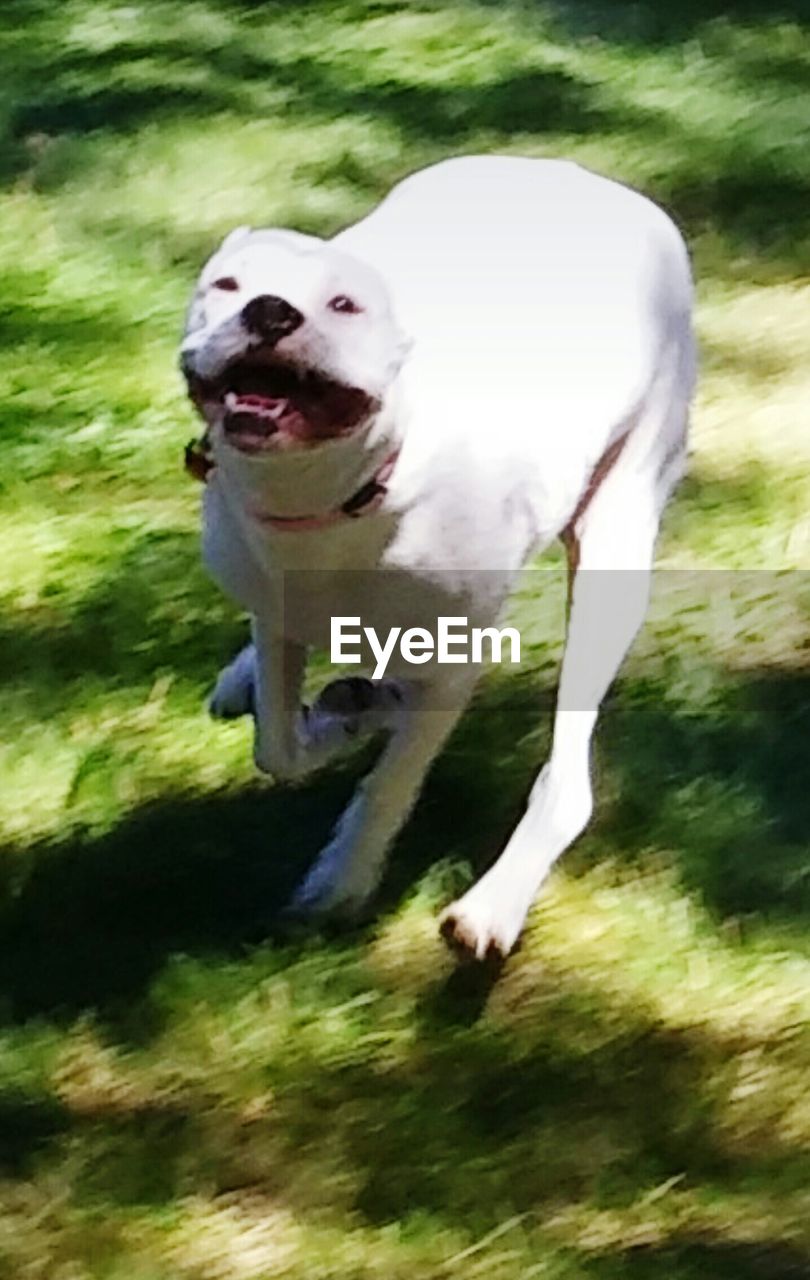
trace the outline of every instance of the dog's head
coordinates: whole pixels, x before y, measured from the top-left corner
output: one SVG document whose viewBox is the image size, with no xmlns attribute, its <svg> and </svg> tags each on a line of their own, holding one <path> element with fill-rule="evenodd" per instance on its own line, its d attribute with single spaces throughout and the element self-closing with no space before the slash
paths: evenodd
<svg viewBox="0 0 810 1280">
<path fill-rule="evenodd" d="M 204 267 L 189 310 L 180 360 L 191 398 L 209 428 L 214 446 L 255 458 L 314 449 L 326 442 L 358 436 L 381 414 L 407 348 L 394 319 L 385 285 L 375 270 L 324 241 L 288 231 L 239 229 L 231 233 Z"/>
</svg>

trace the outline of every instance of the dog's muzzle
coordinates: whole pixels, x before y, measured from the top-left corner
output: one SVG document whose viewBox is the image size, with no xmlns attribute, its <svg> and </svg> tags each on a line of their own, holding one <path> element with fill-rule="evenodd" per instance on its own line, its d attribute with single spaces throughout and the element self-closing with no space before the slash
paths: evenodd
<svg viewBox="0 0 810 1280">
<path fill-rule="evenodd" d="M 288 354 L 277 352 L 277 344 L 303 322 L 300 313 L 280 299 L 259 296 L 246 305 L 251 325 L 273 335 L 273 340 L 248 345 L 221 368 L 215 377 L 202 377 L 199 372 L 199 354 L 192 349 L 181 353 L 180 364 L 191 399 L 210 428 L 221 426 L 226 443 L 241 451 L 253 454 L 311 446 L 323 441 L 351 435 L 381 408 L 378 398 L 315 368 L 295 363 Z"/>
</svg>

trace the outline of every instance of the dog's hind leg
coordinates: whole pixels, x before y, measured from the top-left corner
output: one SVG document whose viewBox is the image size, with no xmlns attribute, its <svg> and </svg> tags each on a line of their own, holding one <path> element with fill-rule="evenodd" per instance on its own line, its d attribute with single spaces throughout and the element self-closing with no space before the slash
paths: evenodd
<svg viewBox="0 0 810 1280">
<path fill-rule="evenodd" d="M 352 746 L 357 740 L 379 731 L 394 731 L 404 712 L 405 690 L 398 682 L 390 679 L 375 681 L 357 677 L 349 677 L 328 683 L 310 707 L 303 705 L 295 709 L 282 697 L 282 711 L 269 711 L 275 721 L 284 716 L 293 723 L 294 735 L 285 734 L 283 742 L 276 742 L 271 753 L 262 757 L 264 770 L 285 777 L 301 776 L 323 766 Z M 221 671 L 208 704 L 209 713 L 216 719 L 230 720 L 257 713 L 257 657 L 255 645 L 251 643 L 243 648 L 234 660 Z M 272 758 L 276 768 L 269 768 Z M 280 705 L 277 696 L 273 706 Z"/>
<path fill-rule="evenodd" d="M 578 517 L 569 537 L 570 607 L 550 758 L 533 786 L 525 813 L 500 857 L 470 891 L 445 911 L 440 928 L 448 943 L 479 960 L 492 951 L 505 957 L 514 947 L 534 898 L 553 863 L 583 830 L 591 815 L 590 745 L 599 706 L 645 616 L 659 515 L 672 482 L 680 471 L 681 448 L 659 470 L 658 480 L 635 465 L 637 458 L 609 473 Z"/>
<path fill-rule="evenodd" d="M 330 757 L 343 751 L 352 741 L 380 731 L 396 731 L 406 713 L 409 690 L 405 684 L 388 677 L 374 681 L 364 677 L 351 676 L 339 678 L 327 684 L 319 693 L 311 707 L 304 708 L 303 732 L 308 750 L 316 754 Z"/>
<path fill-rule="evenodd" d="M 395 731 L 404 713 L 405 689 L 391 679 L 375 681 L 354 677 L 335 680 L 324 688 L 309 708 L 300 701 L 307 651 L 271 633 L 263 634 L 258 645 L 249 643 L 220 674 L 208 704 L 212 717 L 228 720 L 251 714 L 256 720 L 256 763 L 262 770 L 280 778 L 299 778 L 321 767 L 353 745 L 360 738 L 379 731 Z M 261 635 L 258 622 L 253 629 Z"/>
<path fill-rule="evenodd" d="M 439 698 L 430 686 L 410 690 L 405 696 L 400 723 L 377 764 L 361 786 L 339 820 L 334 833 L 293 898 L 290 909 L 295 914 L 357 916 L 376 889 L 383 874 L 387 852 L 415 802 L 429 768 L 465 706 L 472 682 L 462 678 L 454 689 L 445 685 Z"/>
</svg>

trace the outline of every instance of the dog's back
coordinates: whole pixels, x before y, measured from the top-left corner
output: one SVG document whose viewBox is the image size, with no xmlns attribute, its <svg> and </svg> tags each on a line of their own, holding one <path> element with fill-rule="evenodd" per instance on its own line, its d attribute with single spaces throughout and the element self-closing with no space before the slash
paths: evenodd
<svg viewBox="0 0 810 1280">
<path fill-rule="evenodd" d="M 657 413 L 651 452 L 666 458 L 683 451 L 686 411 L 694 380 L 691 277 L 687 253 L 678 229 L 660 208 L 637 192 L 566 161 L 484 156 L 448 160 L 403 180 L 370 216 L 336 237 L 337 244 L 376 266 L 388 283 L 399 319 L 418 338 L 403 374 L 404 394 L 410 408 L 409 457 L 432 473 L 456 468 L 460 508 L 466 508 L 474 471 L 490 491 L 494 483 L 522 491 L 533 512 L 535 547 L 549 542 L 566 525 L 597 462 L 616 439 L 648 423 L 647 403 L 676 398 L 684 407 L 663 423 Z"/>
</svg>

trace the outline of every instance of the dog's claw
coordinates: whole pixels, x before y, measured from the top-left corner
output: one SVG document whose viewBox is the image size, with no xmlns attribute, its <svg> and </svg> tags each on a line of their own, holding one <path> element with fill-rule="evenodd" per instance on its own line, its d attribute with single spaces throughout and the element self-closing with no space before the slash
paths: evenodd
<svg viewBox="0 0 810 1280">
<path fill-rule="evenodd" d="M 446 910 L 440 918 L 439 931 L 446 944 L 462 962 L 503 963 L 513 950 L 518 936 L 512 937 L 493 921 L 477 921 L 472 912 L 466 911 L 459 902 Z"/>
</svg>

